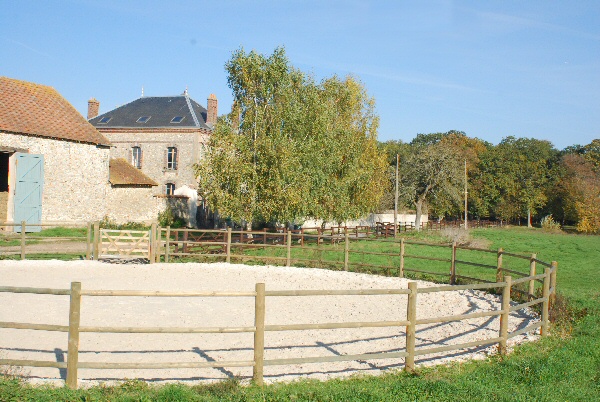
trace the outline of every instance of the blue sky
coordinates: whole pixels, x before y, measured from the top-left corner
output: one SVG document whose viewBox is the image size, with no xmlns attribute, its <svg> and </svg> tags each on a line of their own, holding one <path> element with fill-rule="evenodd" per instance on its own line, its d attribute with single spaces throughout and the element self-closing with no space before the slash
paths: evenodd
<svg viewBox="0 0 600 402">
<path fill-rule="evenodd" d="M 205 105 L 208 94 L 217 94 L 220 114 L 229 110 L 232 98 L 223 66 L 237 47 L 269 54 L 278 46 L 284 46 L 292 64 L 319 79 L 336 74 L 342 76 L 351 74 L 360 79 L 376 102 L 380 119 L 379 140 L 411 140 L 416 134 L 457 130 L 496 144 L 505 136 L 530 137 L 549 140 L 559 149 L 575 144 L 586 144 L 600 137 L 600 1 L 259 1 L 142 1 L 99 0 L 65 1 L 0 0 L 0 75 L 53 86 L 85 116 L 89 97 L 99 99 L 102 113 L 140 97 L 142 85 L 147 96 L 180 95 L 187 86 L 193 99 Z"/>
</svg>

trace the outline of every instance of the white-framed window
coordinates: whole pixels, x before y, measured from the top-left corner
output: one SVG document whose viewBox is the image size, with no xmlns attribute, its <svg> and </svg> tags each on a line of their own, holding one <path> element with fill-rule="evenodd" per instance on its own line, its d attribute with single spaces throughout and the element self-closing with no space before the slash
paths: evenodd
<svg viewBox="0 0 600 402">
<path fill-rule="evenodd" d="M 165 193 L 167 196 L 171 196 L 174 195 L 175 187 L 175 183 L 172 183 L 170 182 L 165 184 Z"/>
<path fill-rule="evenodd" d="M 135 146 L 131 148 L 131 163 L 135 168 L 140 169 L 141 169 L 142 165 L 142 152 L 141 147 L 137 146 Z"/>
<path fill-rule="evenodd" d="M 169 147 L 167 148 L 166 169 L 169 170 L 177 170 L 178 166 L 178 151 L 176 147 Z"/>
</svg>

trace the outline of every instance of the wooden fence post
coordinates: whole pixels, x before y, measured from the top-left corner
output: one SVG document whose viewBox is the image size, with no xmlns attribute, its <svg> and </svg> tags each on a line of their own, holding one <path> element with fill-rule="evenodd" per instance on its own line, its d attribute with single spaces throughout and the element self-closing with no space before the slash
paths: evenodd
<svg viewBox="0 0 600 402">
<path fill-rule="evenodd" d="M 263 384 L 264 345 L 265 323 L 265 283 L 256 283 L 255 288 L 256 293 L 255 300 L 255 321 L 254 344 L 254 356 L 253 379 L 256 385 L 262 386 Z"/>
<path fill-rule="evenodd" d="M 456 282 L 456 244 L 455 240 L 452 244 L 451 266 L 450 269 L 450 282 L 449 280 L 450 285 L 454 285 Z"/>
<path fill-rule="evenodd" d="M 188 241 L 189 233 L 188 231 L 184 229 L 182 235 L 183 240 L 183 244 L 182 249 L 183 249 L 183 253 L 188 253 Z"/>
<path fill-rule="evenodd" d="M 344 271 L 348 271 L 349 265 L 349 235 L 347 227 L 345 227 L 345 238 L 344 257 Z"/>
<path fill-rule="evenodd" d="M 534 253 L 531 254 L 529 276 L 535 276 L 536 274 L 536 261 L 537 255 Z M 529 281 L 528 290 L 528 300 L 531 300 L 535 298 L 535 279 L 534 281 L 533 279 Z"/>
<path fill-rule="evenodd" d="M 404 238 L 401 238 L 400 247 L 400 263 L 398 276 L 401 278 L 405 277 L 404 276 L 404 262 L 405 246 L 405 242 Z"/>
<path fill-rule="evenodd" d="M 93 235 L 92 237 L 93 230 L 93 226 L 92 222 L 88 222 L 87 225 L 86 246 L 86 260 L 90 260 L 92 253 L 92 241 Z"/>
<path fill-rule="evenodd" d="M 165 263 L 167 263 L 169 262 L 170 244 L 170 234 L 171 236 L 170 230 L 170 226 L 167 226 L 166 231 L 165 250 Z"/>
<path fill-rule="evenodd" d="M 93 259 L 97 261 L 98 259 L 99 261 L 100 247 L 101 240 L 100 231 L 100 226 L 99 228 L 100 223 L 101 222 L 97 221 L 95 222 L 94 223 L 94 231 L 93 238 L 94 236 L 93 245 Z"/>
<path fill-rule="evenodd" d="M 408 354 L 405 358 L 405 371 L 410 372 L 414 372 L 415 348 L 416 329 L 417 295 L 417 282 L 409 282 L 408 287 L 411 293 L 408 295 L 407 316 L 409 323 L 406 327 L 406 351 Z"/>
<path fill-rule="evenodd" d="M 21 221 L 21 254 L 20 256 L 21 260 L 25 260 L 26 255 L 25 251 L 26 239 L 26 221 Z"/>
<path fill-rule="evenodd" d="M 500 332 L 499 353 L 503 355 L 507 354 L 508 327 L 508 323 L 510 311 L 510 296 L 511 292 L 512 280 L 511 276 L 506 276 L 504 280 L 506 284 L 502 291 L 502 299 L 501 303 L 502 313 L 500 317 Z"/>
<path fill-rule="evenodd" d="M 503 249 L 499 247 L 497 254 L 497 265 L 496 282 L 502 282 L 503 273 L 502 270 L 502 263 Z"/>
<path fill-rule="evenodd" d="M 160 263 L 161 250 L 162 234 L 162 229 L 160 225 L 157 226 L 156 239 L 156 243 L 155 262 L 159 262 Z"/>
<path fill-rule="evenodd" d="M 557 273 L 558 263 L 557 261 L 553 261 L 551 262 L 552 268 L 552 272 L 550 278 L 550 287 L 552 291 L 549 295 L 550 298 L 549 303 L 550 310 L 553 306 L 555 302 L 556 298 L 556 277 Z"/>
<path fill-rule="evenodd" d="M 226 254 L 226 262 L 229 263 L 231 262 L 231 249 L 232 235 L 232 231 L 231 227 L 228 227 L 227 230 L 227 235 Z"/>
<path fill-rule="evenodd" d="M 149 263 L 151 264 L 155 262 L 156 246 L 156 234 L 157 224 L 152 222 L 151 227 L 150 235 L 149 250 Z"/>
<path fill-rule="evenodd" d="M 267 245 L 267 228 L 265 228 L 267 227 L 263 228 L 263 244 Z"/>
<path fill-rule="evenodd" d="M 300 232 L 300 237 L 301 235 L 300 242 L 302 248 L 304 245 L 304 228 L 301 227 Z"/>
<path fill-rule="evenodd" d="M 287 239 L 286 244 L 287 242 L 287 248 L 286 265 L 287 267 L 291 266 L 291 250 L 292 236 L 292 232 L 293 231 L 289 230 L 287 232 Z"/>
<path fill-rule="evenodd" d="M 543 292 L 542 296 L 544 300 L 542 304 L 542 318 L 541 316 L 542 324 L 540 335 L 543 337 L 548 335 L 549 321 L 548 323 L 549 313 L 549 298 L 550 280 L 551 282 L 550 275 L 550 268 L 545 268 L 544 275 L 543 288 Z"/>
<path fill-rule="evenodd" d="M 71 285 L 70 299 L 69 322 L 68 344 L 67 363 L 67 371 L 66 386 L 72 389 L 77 389 L 77 380 L 79 337 L 80 314 L 81 296 L 81 282 L 72 282 Z"/>
</svg>

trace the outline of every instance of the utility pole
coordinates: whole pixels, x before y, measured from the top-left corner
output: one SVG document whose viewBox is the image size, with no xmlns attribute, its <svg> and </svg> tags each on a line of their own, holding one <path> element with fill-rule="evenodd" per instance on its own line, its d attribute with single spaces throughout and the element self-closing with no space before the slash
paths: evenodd
<svg viewBox="0 0 600 402">
<path fill-rule="evenodd" d="M 466 231 L 468 229 L 467 202 L 467 193 L 468 195 L 467 188 L 467 162 L 465 158 L 464 165 L 464 222 L 465 220 L 464 227 Z"/>
<path fill-rule="evenodd" d="M 399 168 L 399 154 L 397 154 L 396 157 L 395 179 L 395 196 L 394 217 L 394 237 L 397 237 L 398 227 L 398 206 L 399 190 L 398 186 Z"/>
</svg>

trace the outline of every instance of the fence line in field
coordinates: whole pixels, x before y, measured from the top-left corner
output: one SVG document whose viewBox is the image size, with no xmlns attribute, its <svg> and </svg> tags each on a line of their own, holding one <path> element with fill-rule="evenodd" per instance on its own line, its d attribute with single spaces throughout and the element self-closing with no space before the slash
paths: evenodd
<svg viewBox="0 0 600 402">
<path fill-rule="evenodd" d="M 501 248 L 493 250 L 458 245 L 454 242 L 450 244 L 438 244 L 401 239 L 384 239 L 361 236 L 360 228 L 333 228 L 333 235 L 286 230 L 281 233 L 269 233 L 265 231 L 221 230 L 205 230 L 157 228 L 151 239 L 150 249 L 154 252 L 149 256 L 151 263 L 160 261 L 171 262 L 174 258 L 197 257 L 221 260 L 225 262 L 255 260 L 288 266 L 299 263 L 313 267 L 332 266 L 339 269 L 359 271 L 363 268 L 383 270 L 389 275 L 404 277 L 407 272 L 447 278 L 448 283 L 452 285 L 462 282 L 492 283 L 500 281 L 507 273 L 518 277 L 535 276 L 537 264 L 551 268 L 555 263 L 549 264 L 538 259 L 536 254 L 525 255 L 507 252 Z M 407 248 L 415 246 L 448 250 L 447 257 L 436 257 L 407 253 Z M 398 261 L 385 265 L 351 261 L 350 255 L 388 257 Z M 494 264 L 471 261 L 459 258 L 464 251 L 473 253 L 496 254 Z M 376 241 L 380 244 L 389 244 L 393 249 L 381 252 L 353 249 L 352 244 Z M 495 272 L 495 279 L 491 280 L 461 274 L 461 270 L 469 267 L 476 267 Z M 418 260 L 430 261 L 437 264 L 448 264 L 445 272 L 422 269 L 406 264 L 407 260 L 413 263 Z M 505 256 L 529 262 L 528 269 L 521 271 L 509 268 L 503 262 Z M 530 299 L 535 297 L 535 283 L 541 284 L 540 280 L 531 279 L 526 290 L 515 288 L 515 291 Z M 300 258 L 291 252 L 304 250 L 319 254 L 320 259 Z M 243 253 L 254 249 L 279 251 L 281 255 L 262 255 Z M 323 259 L 322 254 L 335 255 L 335 259 Z M 334 244 L 332 248 L 325 244 Z"/>
<path fill-rule="evenodd" d="M 265 290 L 265 283 L 257 283 L 253 292 L 212 291 L 190 292 L 172 291 L 92 290 L 82 289 L 81 282 L 72 282 L 70 289 L 55 289 L 0 286 L 0 292 L 41 294 L 70 296 L 69 325 L 38 324 L 17 322 L 0 322 L 0 328 L 68 332 L 68 350 L 66 362 L 57 362 L 33 360 L 0 359 L 0 364 L 36 367 L 52 367 L 67 370 L 66 385 L 71 388 L 78 388 L 78 368 L 97 369 L 146 369 L 222 367 L 253 367 L 253 380 L 258 384 L 263 384 L 263 367 L 270 365 L 288 365 L 308 363 L 396 358 L 405 358 L 404 367 L 406 371 L 414 371 L 415 356 L 438 353 L 494 344 L 498 344 L 498 352 L 505 355 L 507 351 L 507 341 L 513 337 L 540 328 L 541 337 L 548 334 L 550 304 L 554 293 L 557 266 L 554 262 L 550 268 L 546 267 L 543 274 L 523 277 L 513 281 L 511 276 L 504 276 L 501 281 L 493 283 L 462 285 L 445 285 L 418 289 L 417 282 L 409 282 L 407 289 L 309 290 Z M 145 297 L 254 297 L 254 326 L 230 327 L 127 327 L 81 326 L 81 297 L 110 297 L 114 296 Z M 254 333 L 253 359 L 244 361 L 227 361 L 139 363 L 79 362 L 80 333 L 185 333 L 189 334 L 206 333 Z M 341 295 L 407 295 L 406 320 L 365 322 L 330 322 L 307 324 L 265 325 L 265 298 L 270 297 L 295 297 Z M 347 328 L 368 328 L 372 327 L 403 327 L 406 342 L 405 351 L 361 354 L 277 359 L 264 359 L 265 332 Z M 417 317 L 418 294 L 465 290 L 497 289 L 502 292 L 501 309 L 497 310 L 421 319 Z M 454 345 L 415 348 L 416 325 L 440 323 L 500 315 L 500 327 L 497 335 L 486 339 Z M 508 327 L 509 314 L 514 311 L 541 304 L 541 321 L 510 333 Z M 511 292 L 517 284 L 541 279 L 543 286 L 542 296 L 510 307 Z"/>
<path fill-rule="evenodd" d="M 535 276 L 537 264 L 547 267 L 552 265 L 537 259 L 536 254 L 524 255 L 507 252 L 502 249 L 494 250 L 462 246 L 455 244 L 438 244 L 394 238 L 385 238 L 387 233 L 367 226 L 347 227 L 339 226 L 324 230 L 320 228 L 290 230 L 284 229 L 280 232 L 232 230 L 205 230 L 160 228 L 154 223 L 149 231 L 103 229 L 98 222 L 88 222 L 86 237 L 62 237 L 53 239 L 86 241 L 86 259 L 146 257 L 151 263 L 163 260 L 168 263 L 174 258 L 202 258 L 224 262 L 256 260 L 279 265 L 301 264 L 316 267 L 332 267 L 337 269 L 363 271 L 383 271 L 388 275 L 403 277 L 408 273 L 433 276 L 442 280 L 446 277 L 449 284 L 464 282 L 490 283 L 500 281 L 505 274 L 516 276 Z M 495 264 L 467 260 L 459 255 L 465 251 L 496 255 Z M 449 249 L 447 256 L 436 257 L 415 254 L 412 250 L 419 246 L 438 249 Z M 358 249 L 352 245 L 370 241 L 390 245 L 391 249 L 381 252 Z M 529 261 L 529 269 L 525 272 L 509 268 L 503 261 L 504 257 Z M 494 280 L 468 275 L 462 272 L 470 267 L 474 267 L 495 272 L 496 276 Z M 536 282 L 541 288 L 541 280 L 530 280 L 526 289 L 514 288 L 515 292 L 529 299 L 535 298 Z M 26 230 L 21 230 L 19 237 L 21 259 L 26 257 Z M 298 251 L 318 253 L 319 259 L 298 257 Z M 432 262 L 427 270 L 415 265 L 419 260 Z M 386 264 L 376 264 L 370 260 L 378 257 L 388 258 Z M 259 255 L 251 250 L 272 251 L 270 255 Z M 442 270 L 432 271 L 431 267 L 437 264 Z M 26 223 L 21 221 L 21 228 L 26 229 Z M 44 224 L 36 226 L 47 227 L 57 226 Z M 363 258 L 358 262 L 352 256 Z"/>
</svg>

